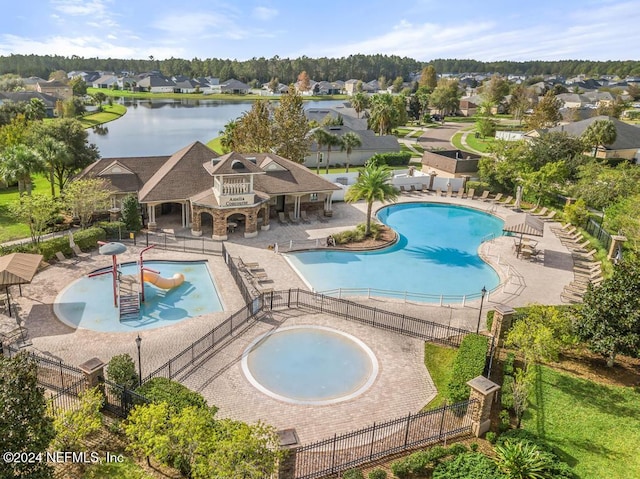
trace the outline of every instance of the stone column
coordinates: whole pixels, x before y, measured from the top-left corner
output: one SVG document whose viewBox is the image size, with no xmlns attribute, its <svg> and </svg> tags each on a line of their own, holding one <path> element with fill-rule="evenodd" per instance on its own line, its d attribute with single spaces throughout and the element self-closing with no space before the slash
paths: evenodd
<svg viewBox="0 0 640 479">
<path fill-rule="evenodd" d="M 253 210 L 248 212 L 245 216 L 246 216 L 244 237 L 247 238 L 255 237 L 258 235 L 257 222 L 257 210 Z"/>
<path fill-rule="evenodd" d="M 470 411 L 472 424 L 472 433 L 477 437 L 479 437 L 490 429 L 491 421 L 491 409 L 496 393 L 501 387 L 481 375 L 467 382 L 471 389 L 470 400 L 477 400 L 471 407 Z"/>
<path fill-rule="evenodd" d="M 88 360 L 78 366 L 85 376 L 87 387 L 89 389 L 96 387 L 103 387 L 104 377 L 104 368 L 105 364 L 99 358 L 95 357 Z"/>
<path fill-rule="evenodd" d="M 433 188 L 435 180 L 436 176 L 437 178 L 437 174 L 434 170 L 429 173 L 430 177 L 429 185 L 428 189 L 431 190 L 435 189 Z"/>
<path fill-rule="evenodd" d="M 515 310 L 509 306 L 503 304 L 499 304 L 494 307 L 494 314 L 491 329 L 491 334 L 497 339 L 497 346 L 502 346 L 504 333 L 509 330 L 511 326 Z"/>
<path fill-rule="evenodd" d="M 147 207 L 148 211 L 148 229 L 151 231 L 155 231 L 157 228 L 156 220 L 155 215 L 155 205 L 151 204 L 150 203 Z"/>
<path fill-rule="evenodd" d="M 191 233 L 192 235 L 197 237 L 202 236 L 201 217 L 201 212 L 193 208 L 192 212 Z"/>
<path fill-rule="evenodd" d="M 280 440 L 280 448 L 284 450 L 285 454 L 278 466 L 278 479 L 294 479 L 295 477 L 296 456 L 298 444 L 299 441 L 295 429 L 285 429 L 277 432 Z"/>
<path fill-rule="evenodd" d="M 213 210 L 213 232 L 212 239 L 217 240 L 227 240 L 227 219 L 224 214 L 224 213 L 219 210 Z"/>
<path fill-rule="evenodd" d="M 265 203 L 263 207 L 263 222 L 261 226 L 261 230 L 266 231 L 270 229 L 270 207 L 268 203 Z"/>
<path fill-rule="evenodd" d="M 612 239 L 607 258 L 611 260 L 619 261 L 621 258 L 622 247 L 623 243 L 627 241 L 627 237 L 620 235 L 612 235 Z"/>
</svg>

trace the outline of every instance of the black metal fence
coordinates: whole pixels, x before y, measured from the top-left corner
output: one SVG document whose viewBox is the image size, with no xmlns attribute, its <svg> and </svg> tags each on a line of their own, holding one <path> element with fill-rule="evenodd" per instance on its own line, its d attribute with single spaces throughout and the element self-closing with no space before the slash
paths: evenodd
<svg viewBox="0 0 640 479">
<path fill-rule="evenodd" d="M 246 327 L 256 316 L 261 310 L 261 303 L 259 297 L 254 301 L 248 304 L 221 323 L 154 371 L 143 379 L 143 383 L 154 377 L 164 377 L 169 379 L 173 379 L 188 369 L 197 365 L 200 359 L 208 357 L 208 353 L 212 352 L 221 346 L 227 339 L 232 337 L 235 332 Z"/>
<path fill-rule="evenodd" d="M 183 236 L 176 235 L 164 232 L 149 232 L 137 233 L 124 230 L 118 230 L 108 235 L 107 239 L 112 240 L 117 240 L 124 243 L 133 244 L 146 247 L 153 245 L 158 249 L 165 250 L 214 255 L 222 255 L 222 242 L 205 237 Z"/>
<path fill-rule="evenodd" d="M 244 279 L 243 274 L 240 270 L 232 257 L 228 252 L 223 243 L 221 253 L 226 264 L 242 296 L 245 303 L 246 304 L 252 303 L 258 295 L 257 292 L 253 294 L 248 287 Z"/>
<path fill-rule="evenodd" d="M 471 434 L 471 417 L 469 413 L 477 401 L 470 400 L 464 402 L 391 420 L 378 424 L 374 424 L 355 431 L 339 435 L 293 449 L 290 453 L 295 454 L 295 479 L 314 479 L 336 474 L 348 469 L 400 452 L 446 441 Z"/>
<path fill-rule="evenodd" d="M 74 410 L 78 408 L 80 404 L 79 397 L 82 392 L 85 391 L 87 386 L 85 378 L 83 378 L 72 383 L 63 389 L 53 394 L 46 392 L 45 395 L 48 395 L 48 404 L 49 410 L 54 417 L 62 411 Z"/>
<path fill-rule="evenodd" d="M 326 313 L 381 329 L 391 331 L 423 340 L 435 342 L 458 348 L 462 340 L 470 331 L 465 330 L 410 316 L 401 313 L 393 312 L 362 304 L 346 299 L 332 297 L 321 294 L 298 289 L 266 293 L 263 297 L 263 308 L 269 310 L 287 309 L 292 307 L 309 309 L 314 311 Z"/>
<path fill-rule="evenodd" d="M 133 391 L 106 379 L 104 381 L 104 400 L 103 409 L 121 418 L 126 418 L 133 407 L 137 405 L 150 403 L 151 401 L 147 398 Z"/>
<path fill-rule="evenodd" d="M 592 219 L 588 219 L 586 224 L 584 228 L 589 234 L 597 239 L 602 245 L 607 251 L 610 247 L 611 241 L 611 235 L 606 231 L 602 227 L 599 223 Z"/>
<path fill-rule="evenodd" d="M 11 357 L 21 352 L 23 352 L 33 359 L 37 365 L 37 380 L 40 385 L 51 390 L 61 392 L 67 390 L 74 384 L 84 381 L 85 377 L 83 372 L 76 367 L 67 364 L 61 361 L 45 357 L 29 351 L 24 351 L 12 345 L 5 345 L 3 349 L 5 355 Z"/>
</svg>

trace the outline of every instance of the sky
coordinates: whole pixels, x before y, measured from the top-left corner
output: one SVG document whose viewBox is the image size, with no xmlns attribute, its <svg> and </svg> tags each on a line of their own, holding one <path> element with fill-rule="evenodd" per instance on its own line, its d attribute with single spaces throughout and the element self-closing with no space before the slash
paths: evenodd
<svg viewBox="0 0 640 479">
<path fill-rule="evenodd" d="M 485 61 L 510 60 L 514 61 L 575 59 L 588 60 L 640 60 L 640 0 L 541 0 L 524 2 L 493 0 L 405 0 L 401 2 L 370 0 L 310 1 L 300 0 L 32 0 L 5 2 L 0 20 L 0 55 L 33 54 L 129 59 L 214 58 L 245 60 L 253 58 L 344 57 L 353 54 L 376 54 L 397 55 L 427 62 L 438 58 L 455 58 Z"/>
</svg>

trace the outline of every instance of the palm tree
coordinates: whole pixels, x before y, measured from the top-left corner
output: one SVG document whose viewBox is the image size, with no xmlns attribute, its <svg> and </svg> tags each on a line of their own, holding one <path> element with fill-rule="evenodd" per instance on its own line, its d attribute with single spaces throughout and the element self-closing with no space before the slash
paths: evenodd
<svg viewBox="0 0 640 479">
<path fill-rule="evenodd" d="M 235 120 L 231 120 L 224 125 L 224 130 L 219 131 L 220 139 L 220 144 L 223 148 L 223 152 L 226 153 L 234 150 L 234 132 L 237 126 L 237 122 Z"/>
<path fill-rule="evenodd" d="M 364 111 L 367 107 L 369 102 L 368 101 L 368 97 L 362 92 L 355 93 L 350 101 L 352 107 L 357 112 L 357 118 L 360 118 L 360 113 Z"/>
<path fill-rule="evenodd" d="M 362 146 L 362 142 L 360 136 L 354 132 L 347 132 L 342 136 L 341 141 L 341 151 L 345 151 L 347 156 L 346 167 L 346 173 L 349 173 L 350 158 L 353 148 L 356 148 Z"/>
<path fill-rule="evenodd" d="M 604 119 L 602 120 L 596 120 L 588 126 L 588 127 L 584 132 L 581 137 L 587 145 L 593 147 L 593 157 L 596 158 L 599 146 L 604 147 L 615 142 L 617 137 L 617 132 L 615 124 L 610 119 Z"/>
<path fill-rule="evenodd" d="M 36 150 L 42 159 L 46 170 L 48 171 L 51 188 L 51 196 L 55 198 L 55 176 L 54 174 L 56 165 L 67 162 L 70 158 L 69 152 L 67 147 L 63 142 L 59 141 L 52 137 L 45 135 L 35 147 Z"/>
<path fill-rule="evenodd" d="M 329 169 L 330 159 L 330 155 L 332 147 L 340 145 L 341 143 L 340 137 L 334 134 L 330 133 L 322 128 L 318 128 L 313 131 L 312 135 L 318 146 L 318 151 L 320 151 L 324 145 L 327 147 L 327 153 L 326 172 L 328 175 Z M 319 168 L 319 164 L 318 162 L 317 168 Z"/>
<path fill-rule="evenodd" d="M 370 164 L 363 169 L 356 183 L 349 188 L 345 195 L 345 201 L 352 203 L 364 199 L 367 203 L 367 215 L 365 232 L 365 236 L 371 235 L 371 215 L 373 202 L 377 200 L 382 202 L 393 201 L 397 199 L 399 192 L 390 182 L 393 173 L 384 166 L 378 166 L 374 164 Z"/>
<path fill-rule="evenodd" d="M 17 144 L 5 150 L 0 158 L 0 177 L 9 182 L 17 181 L 20 197 L 26 191 L 27 195 L 31 195 L 32 185 L 32 181 L 31 174 L 38 172 L 43 171 L 44 167 L 42 159 L 36 151 L 27 147 L 22 144 Z"/>
<path fill-rule="evenodd" d="M 384 93 L 386 94 L 376 94 L 371 99 L 371 103 L 369 123 L 370 128 L 377 132 L 380 135 L 386 135 L 391 129 L 394 112 L 393 111 L 393 98 L 391 94 Z"/>
</svg>

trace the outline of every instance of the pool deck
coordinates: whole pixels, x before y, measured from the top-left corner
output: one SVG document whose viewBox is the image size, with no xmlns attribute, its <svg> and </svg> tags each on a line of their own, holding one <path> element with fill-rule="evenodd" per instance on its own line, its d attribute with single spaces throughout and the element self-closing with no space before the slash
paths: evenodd
<svg viewBox="0 0 640 479">
<path fill-rule="evenodd" d="M 220 407 L 220 415 L 246 420 L 262 419 L 279 427 L 297 427 L 303 442 L 312 441 L 367 425 L 371 422 L 419 411 L 434 393 L 427 373 L 419 377 L 406 364 L 390 362 L 391 357 L 413 357 L 413 364 L 422 363 L 421 350 L 413 340 L 370 328 L 339 321 L 332 316 L 281 312 L 274 316 L 276 323 L 329 325 L 356 335 L 372 348 L 381 361 L 381 379 L 360 398 L 334 405 L 317 407 L 286 405 L 263 395 L 249 386 L 236 363 L 242 345 L 273 325 L 258 324 L 213 362 L 185 379 L 187 385 L 202 392 L 213 403 Z M 59 291 L 73 280 L 93 270 L 110 265 L 111 258 L 93 254 L 91 258 L 65 264 L 53 264 L 38 272 L 31 284 L 22 286 L 23 297 L 14 286 L 11 292 L 34 352 L 75 365 L 97 356 L 106 363 L 115 354 L 127 353 L 137 359 L 136 332 L 104 333 L 72 328 L 58 321 L 53 314 L 52 304 Z M 483 310 L 487 310 L 502 302 L 515 307 L 532 303 L 561 304 L 560 295 L 564 286 L 574 279 L 571 254 L 550 229 L 546 222 L 544 237 L 538 239 L 538 248 L 544 250 L 544 261 L 534 262 L 515 257 L 512 237 L 500 237 L 481 245 L 481 255 L 499 270 L 503 283 L 496 291 L 485 298 Z M 366 204 L 335 203 L 333 216 L 328 222 L 282 226 L 274 222 L 269 231 L 263 231 L 255 238 L 245 239 L 239 232 L 233 233 L 225 244 L 230 254 L 247 262 L 258 262 L 272 280 L 273 289 L 307 288 L 281 254 L 276 254 L 267 246 L 292 240 L 325 239 L 328 235 L 350 228 L 365 220 Z M 222 257 L 150 249 L 144 260 L 162 259 L 181 260 L 207 259 L 225 310 L 185 320 L 171 326 L 141 332 L 142 375 L 147 375 L 244 305 Z M 469 330 L 475 331 L 480 315 L 478 300 L 460 304 L 439 306 L 393 299 L 352 297 L 356 301 Z M 437 197 L 426 192 L 400 195 L 399 202 L 428 201 L 463 205 L 491 212 L 502 218 L 512 214 L 511 210 L 476 200 Z M 141 248 L 133 246 L 122 256 L 121 261 L 135 261 Z M 218 359 L 229 365 L 229 370 L 220 371 Z M 397 383 L 383 382 L 397 376 Z M 397 397 L 402 397 L 402 404 L 395 403 Z M 407 376 L 403 379 L 402 373 L 406 368 Z M 374 204 L 374 211 L 383 204 Z"/>
</svg>

